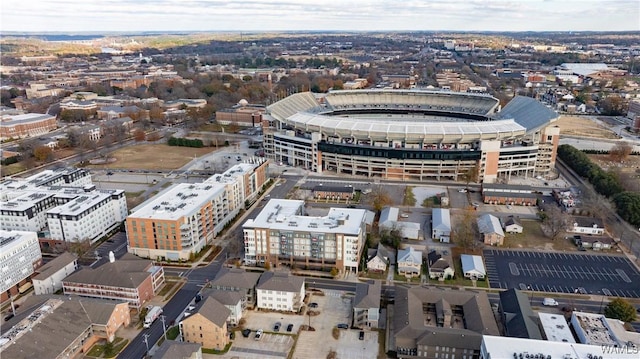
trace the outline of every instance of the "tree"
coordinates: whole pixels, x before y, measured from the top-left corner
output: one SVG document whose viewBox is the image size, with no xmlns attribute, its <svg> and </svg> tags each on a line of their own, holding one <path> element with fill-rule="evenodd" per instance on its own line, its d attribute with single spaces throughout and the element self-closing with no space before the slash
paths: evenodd
<svg viewBox="0 0 640 359">
<path fill-rule="evenodd" d="M 392 199 L 388 192 L 382 186 L 378 185 L 373 188 L 372 192 L 368 195 L 369 199 L 369 204 L 373 207 L 374 211 L 379 212 L 383 208 L 392 204 Z"/>
<path fill-rule="evenodd" d="M 624 299 L 620 298 L 615 298 L 605 307 L 604 314 L 606 317 L 620 320 L 626 322 L 632 322 L 636 320 L 637 316 L 636 310 L 634 306 L 630 303 Z"/>
<path fill-rule="evenodd" d="M 456 244 L 460 247 L 465 251 L 472 249 L 475 247 L 476 242 L 478 234 L 474 211 L 472 207 L 468 207 L 463 210 L 462 215 L 459 222 L 453 229 L 453 238 Z"/>
<path fill-rule="evenodd" d="M 476 163 L 473 167 L 469 168 L 463 173 L 461 177 L 462 179 L 465 183 L 467 188 L 468 188 L 470 182 L 477 182 L 478 180 L 478 174 L 479 170 L 478 163 Z"/>
<path fill-rule="evenodd" d="M 619 193 L 613 197 L 613 202 L 617 209 L 617 213 L 625 220 L 631 224 L 635 226 L 640 226 L 640 193 L 628 191 Z"/>
<path fill-rule="evenodd" d="M 145 132 L 141 129 L 136 129 L 134 132 L 134 138 L 136 142 L 140 142 L 145 140 Z"/>
<path fill-rule="evenodd" d="M 617 162 L 621 162 L 627 159 L 630 154 L 632 153 L 633 147 L 631 144 L 625 141 L 621 141 L 616 143 L 611 149 L 609 153 L 611 160 Z"/>
<path fill-rule="evenodd" d="M 570 224 L 570 219 L 569 215 L 561 210 L 555 203 L 551 203 L 543 208 L 545 214 L 542 219 L 543 228 L 548 236 L 553 240 L 560 238 L 566 231 Z"/>
<path fill-rule="evenodd" d="M 47 161 L 51 160 L 53 156 L 53 152 L 50 147 L 46 146 L 39 146 L 35 148 L 33 152 L 36 159 L 37 160 L 41 162 Z"/>
<path fill-rule="evenodd" d="M 623 115 L 625 112 L 623 99 L 619 96 L 609 96 L 601 100 L 598 105 L 602 108 L 602 114 L 607 115 L 616 116 Z"/>
<path fill-rule="evenodd" d="M 330 272 L 331 276 L 335 278 L 339 273 L 339 272 L 338 268 L 334 267 L 333 267 Z"/>
</svg>

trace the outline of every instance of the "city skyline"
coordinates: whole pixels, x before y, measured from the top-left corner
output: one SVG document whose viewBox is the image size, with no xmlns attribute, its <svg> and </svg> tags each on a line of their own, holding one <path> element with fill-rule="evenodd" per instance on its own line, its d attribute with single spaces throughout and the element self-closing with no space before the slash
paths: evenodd
<svg viewBox="0 0 640 359">
<path fill-rule="evenodd" d="M 120 0 L 96 3 L 77 0 L 51 1 L 26 0 L 18 6 L 4 1 L 0 7 L 0 31 L 5 32 L 95 32 L 194 31 L 414 31 L 633 31 L 640 30 L 640 7 L 635 0 L 586 1 L 532 0 L 513 1 L 493 0 L 484 1 L 476 0 L 463 1 L 453 0 L 418 0 L 401 2 L 382 0 L 354 0 L 347 4 L 343 1 L 330 0 L 320 3 L 309 0 L 252 0 L 248 1 L 194 0 Z"/>
</svg>

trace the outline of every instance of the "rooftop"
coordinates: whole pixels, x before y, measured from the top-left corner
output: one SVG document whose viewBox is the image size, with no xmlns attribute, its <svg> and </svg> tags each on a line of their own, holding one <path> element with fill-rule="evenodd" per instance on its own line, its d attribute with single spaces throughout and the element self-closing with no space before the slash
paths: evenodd
<svg viewBox="0 0 640 359">
<path fill-rule="evenodd" d="M 60 255 L 36 270 L 38 274 L 31 279 L 34 280 L 43 280 L 49 277 L 54 274 L 61 269 L 65 267 L 78 259 L 77 255 L 70 252 L 65 252 Z"/>
<path fill-rule="evenodd" d="M 96 268 L 86 267 L 72 274 L 62 281 L 65 283 L 74 283 L 93 284 L 118 287 L 127 288 L 137 288 L 145 279 L 149 277 L 151 271 L 153 270 L 152 261 L 146 259 L 142 259 L 126 252 L 121 258 L 112 262 L 108 262 Z"/>
<path fill-rule="evenodd" d="M 491 358 L 505 358 L 524 359 L 529 355 L 538 355 L 538 358 L 549 359 L 589 359 L 600 358 L 637 359 L 637 352 L 634 353 L 621 351 L 605 355 L 602 347 L 597 346 L 573 343 L 569 343 L 519 338 L 495 336 L 484 335 L 483 338 L 483 348 L 487 351 Z"/>
<path fill-rule="evenodd" d="M 269 290 L 290 292 L 299 293 L 304 286 L 305 279 L 303 277 L 293 276 L 289 272 L 275 271 L 267 271 L 262 274 L 256 287 L 256 289 L 265 290 Z"/>
<path fill-rule="evenodd" d="M 166 191 L 154 197 L 135 209 L 135 212 L 131 213 L 129 217 L 140 218 L 152 218 L 158 220 L 177 220 L 194 212 L 198 211 L 215 197 L 223 194 L 225 190 L 224 185 L 206 182 L 204 183 L 181 183 L 173 185 Z"/>
<path fill-rule="evenodd" d="M 542 313 L 538 313 L 544 334 L 547 340 L 557 342 L 574 343 L 576 342 L 569 325 L 563 314 L 558 314 Z"/>
</svg>

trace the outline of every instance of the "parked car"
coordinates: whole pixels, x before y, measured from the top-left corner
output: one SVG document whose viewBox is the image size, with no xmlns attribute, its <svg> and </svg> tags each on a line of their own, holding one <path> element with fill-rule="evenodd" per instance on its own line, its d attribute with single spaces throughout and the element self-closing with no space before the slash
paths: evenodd
<svg viewBox="0 0 640 359">
<path fill-rule="evenodd" d="M 243 332 L 242 333 L 243 337 L 248 338 L 250 336 L 251 332 L 251 330 L 249 329 L 245 329 L 241 331 Z"/>
<path fill-rule="evenodd" d="M 14 317 L 14 314 L 13 313 L 9 313 L 4 319 L 4 321 L 8 321 Z"/>
<path fill-rule="evenodd" d="M 291 332 L 293 329 L 294 325 L 292 324 L 288 324 L 287 328 L 286 329 L 287 332 Z"/>
<path fill-rule="evenodd" d="M 281 325 L 281 323 L 280 322 L 276 322 L 274 326 L 274 330 L 275 332 L 279 332 Z"/>
<path fill-rule="evenodd" d="M 254 338 L 256 340 L 260 340 L 263 334 L 263 330 L 262 329 L 258 329 L 260 330 L 257 330 Z"/>
<path fill-rule="evenodd" d="M 314 302 L 313 302 L 309 304 L 309 308 L 318 308 L 318 303 Z"/>
<path fill-rule="evenodd" d="M 558 306 L 558 302 L 555 299 L 551 298 L 544 298 L 542 304 L 545 306 Z"/>
<path fill-rule="evenodd" d="M 197 294 L 195 297 L 195 303 L 197 303 L 201 301 L 202 299 L 202 298 L 201 294 Z"/>
<path fill-rule="evenodd" d="M 359 334 L 359 340 L 364 340 L 364 335 L 365 335 L 364 331 L 360 331 Z"/>
<path fill-rule="evenodd" d="M 340 329 L 347 329 L 349 328 L 348 324 L 344 323 L 341 323 L 337 325 L 337 328 Z"/>
</svg>

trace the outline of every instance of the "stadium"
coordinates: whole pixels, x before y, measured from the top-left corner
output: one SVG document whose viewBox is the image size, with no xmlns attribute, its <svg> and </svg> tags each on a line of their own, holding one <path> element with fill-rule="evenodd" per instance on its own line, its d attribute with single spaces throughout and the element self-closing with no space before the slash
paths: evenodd
<svg viewBox="0 0 640 359">
<path fill-rule="evenodd" d="M 502 109 L 498 99 L 484 94 L 418 90 L 348 90 L 332 92 L 318 96 L 308 92 L 294 94 L 268 106 L 263 119 L 265 154 L 276 162 L 307 169 L 316 173 L 347 175 L 410 181 L 434 180 L 445 181 L 459 181 L 475 172 L 479 181 L 488 183 L 508 181 L 512 176 L 550 176 L 553 170 L 560 129 L 552 124 L 559 115 L 534 99 L 517 95 Z"/>
</svg>

